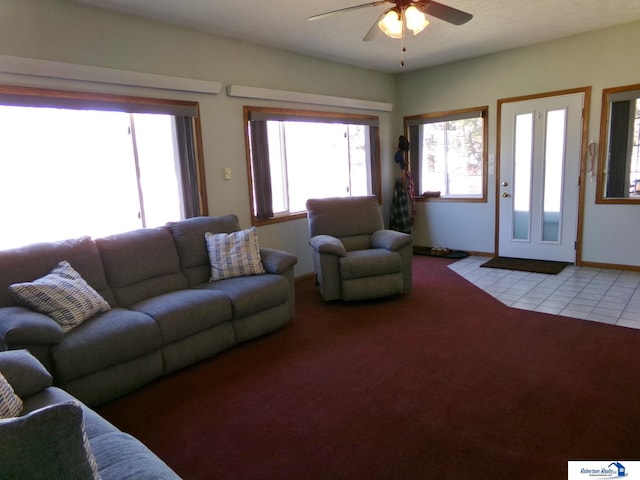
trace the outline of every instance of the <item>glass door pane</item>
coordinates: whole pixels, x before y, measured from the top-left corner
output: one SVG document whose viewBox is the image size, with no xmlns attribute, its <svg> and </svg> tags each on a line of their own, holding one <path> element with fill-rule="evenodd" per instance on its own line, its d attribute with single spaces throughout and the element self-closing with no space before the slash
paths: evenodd
<svg viewBox="0 0 640 480">
<path fill-rule="evenodd" d="M 542 236 L 542 242 L 560 242 L 561 206 L 565 150 L 566 122 L 566 109 L 547 112 L 544 167 L 544 190 Z"/>
<path fill-rule="evenodd" d="M 513 208 L 512 214 L 513 218 L 513 226 L 512 239 L 517 240 L 528 241 L 530 236 L 531 210 L 531 184 L 533 149 L 533 113 L 517 114 L 515 125 L 514 165 Z"/>
</svg>

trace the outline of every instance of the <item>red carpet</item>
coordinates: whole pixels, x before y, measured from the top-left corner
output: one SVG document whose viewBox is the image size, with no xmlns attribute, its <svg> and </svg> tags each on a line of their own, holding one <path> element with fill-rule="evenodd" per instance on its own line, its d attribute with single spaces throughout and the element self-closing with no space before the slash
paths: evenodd
<svg viewBox="0 0 640 480">
<path fill-rule="evenodd" d="M 640 353 L 640 331 L 508 308 L 447 269 L 448 260 L 417 255 L 414 259 L 414 290 L 405 296 L 361 304 L 323 304 L 310 279 L 298 283 L 296 320 L 278 332 L 241 346 L 170 376 L 97 410 L 112 422 L 140 439 L 186 479 L 359 479 L 567 479 L 567 460 L 640 460 L 640 382 L 637 364 Z"/>
</svg>

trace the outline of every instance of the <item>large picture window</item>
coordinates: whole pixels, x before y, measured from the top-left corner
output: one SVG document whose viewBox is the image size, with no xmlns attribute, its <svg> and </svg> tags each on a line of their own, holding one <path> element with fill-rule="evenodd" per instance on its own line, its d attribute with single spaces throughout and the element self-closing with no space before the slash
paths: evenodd
<svg viewBox="0 0 640 480">
<path fill-rule="evenodd" d="M 253 224 L 265 223 L 304 216 L 306 210 L 305 203 L 308 198 L 321 198 L 379 194 L 379 164 L 378 117 L 357 115 L 246 107 L 244 111 L 246 124 L 247 154 L 250 177 Z"/>
<path fill-rule="evenodd" d="M 487 136 L 487 120 L 488 106 L 470 109 L 405 117 L 405 127 L 410 143 L 409 160 L 414 179 L 416 196 L 437 197 L 450 200 L 467 201 L 486 201 L 487 180 L 486 176 L 487 154 L 486 140 Z"/>
<path fill-rule="evenodd" d="M 0 129 L 3 139 L 0 143 L 0 222 L 3 226 L 0 248 L 10 248 L 37 242 L 59 240 L 87 235 L 97 237 L 139 228 L 160 226 L 167 222 L 205 213 L 204 186 L 196 139 L 197 104 L 124 97 L 97 96 L 68 92 L 0 87 Z"/>
</svg>

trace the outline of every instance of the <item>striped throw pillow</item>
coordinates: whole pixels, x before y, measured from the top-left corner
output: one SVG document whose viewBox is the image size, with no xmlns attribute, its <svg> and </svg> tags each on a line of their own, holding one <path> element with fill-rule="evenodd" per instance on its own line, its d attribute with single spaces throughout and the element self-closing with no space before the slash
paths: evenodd
<svg viewBox="0 0 640 480">
<path fill-rule="evenodd" d="M 85 281 L 71 266 L 68 261 L 61 261 L 49 274 L 32 282 L 18 283 L 12 285 L 8 288 L 17 301 L 32 309 L 49 316 L 58 322 L 65 333 L 77 326 L 92 316 L 110 309 L 109 303 Z"/>
<path fill-rule="evenodd" d="M 16 417 L 21 413 L 23 406 L 23 402 L 15 393 L 13 389 L 4 376 L 0 372 L 0 419 Z"/>
<path fill-rule="evenodd" d="M 230 233 L 217 234 L 205 233 L 205 238 L 210 261 L 212 282 L 228 278 L 261 274 L 265 273 L 261 260 L 257 231 L 254 226 L 249 229 Z"/>
</svg>

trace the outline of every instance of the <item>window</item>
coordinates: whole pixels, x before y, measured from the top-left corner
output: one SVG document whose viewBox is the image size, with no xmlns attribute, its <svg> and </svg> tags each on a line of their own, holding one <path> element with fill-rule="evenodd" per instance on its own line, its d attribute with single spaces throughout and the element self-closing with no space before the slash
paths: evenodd
<svg viewBox="0 0 640 480">
<path fill-rule="evenodd" d="M 0 143 L 0 221 L 3 226 L 0 248 L 10 248 L 37 242 L 59 240 L 87 235 L 97 237 L 139 228 L 160 226 L 167 222 L 205 213 L 201 199 L 204 186 L 195 146 L 197 104 L 176 103 L 143 99 L 5 87 L 0 89 L 0 131 L 4 140 Z"/>
<path fill-rule="evenodd" d="M 252 218 L 254 224 L 266 223 L 304 216 L 306 209 L 305 203 L 308 198 L 322 198 L 379 194 L 379 158 L 378 117 L 358 115 L 245 107 L 244 111 L 246 128 L 248 164 L 250 175 Z"/>
<path fill-rule="evenodd" d="M 628 100 L 612 101 L 610 109 L 610 128 L 609 135 L 608 168 L 605 174 L 605 198 L 640 198 L 640 97 Z"/>
<path fill-rule="evenodd" d="M 486 202 L 487 180 L 486 176 L 487 154 L 487 121 L 488 107 L 475 108 L 439 113 L 405 117 L 405 128 L 410 143 L 409 162 L 413 174 L 416 196 L 434 196 L 449 200 Z"/>
</svg>

